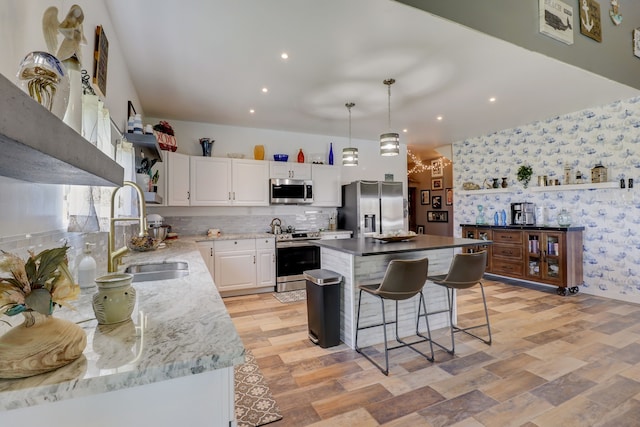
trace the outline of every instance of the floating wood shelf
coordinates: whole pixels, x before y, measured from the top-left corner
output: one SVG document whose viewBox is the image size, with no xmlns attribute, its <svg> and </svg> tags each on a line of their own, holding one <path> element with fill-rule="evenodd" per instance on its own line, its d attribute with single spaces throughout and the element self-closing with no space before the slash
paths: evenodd
<svg viewBox="0 0 640 427">
<path fill-rule="evenodd" d="M 0 74 L 0 142 L 0 175 L 30 182 L 57 184 L 105 186 L 122 186 L 124 178 L 124 169 L 114 161 L 54 115 L 31 98 L 4 76 Z"/>
</svg>

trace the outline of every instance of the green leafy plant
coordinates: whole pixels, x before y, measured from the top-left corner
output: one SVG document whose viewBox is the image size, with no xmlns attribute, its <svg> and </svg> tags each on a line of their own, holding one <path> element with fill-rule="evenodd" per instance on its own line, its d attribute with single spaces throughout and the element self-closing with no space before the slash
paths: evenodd
<svg viewBox="0 0 640 427">
<path fill-rule="evenodd" d="M 517 173 L 517 179 L 518 181 L 523 183 L 524 188 L 527 188 L 529 183 L 530 182 L 533 171 L 531 166 L 527 165 L 521 165 L 518 170 Z"/>
</svg>

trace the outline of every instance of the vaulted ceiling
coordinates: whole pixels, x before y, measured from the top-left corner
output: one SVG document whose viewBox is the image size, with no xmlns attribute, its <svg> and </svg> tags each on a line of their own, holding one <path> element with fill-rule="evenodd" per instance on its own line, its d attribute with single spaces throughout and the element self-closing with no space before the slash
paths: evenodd
<svg viewBox="0 0 640 427">
<path fill-rule="evenodd" d="M 391 0 L 182 0 L 111 0 L 106 3 L 145 114 L 153 117 L 346 137 L 348 130 L 347 102 L 352 102 L 352 136 L 359 139 L 375 140 L 388 129 L 388 93 L 383 81 L 391 77 L 397 81 L 391 87 L 391 129 L 401 133 L 401 141 L 420 152 L 467 138 L 638 95 L 640 91 Z M 280 58 L 285 51 L 289 59 Z"/>
</svg>

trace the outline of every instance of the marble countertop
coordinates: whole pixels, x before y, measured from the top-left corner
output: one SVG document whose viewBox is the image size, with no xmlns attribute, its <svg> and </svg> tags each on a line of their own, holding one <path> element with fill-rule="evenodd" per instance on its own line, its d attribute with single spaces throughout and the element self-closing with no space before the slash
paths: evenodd
<svg viewBox="0 0 640 427">
<path fill-rule="evenodd" d="M 51 372 L 25 379 L 0 379 L 0 411 L 37 405 L 41 403 L 97 394 L 233 366 L 244 362 L 244 348 L 231 319 L 195 244 L 196 239 L 181 237 L 154 251 L 141 253 L 129 253 L 123 259 L 125 266 L 130 264 L 169 261 L 186 261 L 189 265 L 190 275 L 175 279 L 132 283 L 137 293 L 137 300 L 132 320 L 114 325 L 97 325 L 91 301 L 98 288 L 83 289 L 79 298 L 73 304 L 76 310 L 56 309 L 53 315 L 79 323 L 87 335 L 87 345 L 82 356 L 70 364 Z M 15 325 L 23 322 L 23 316 L 2 317 Z M 0 322 L 0 335 L 10 328 Z"/>
<path fill-rule="evenodd" d="M 328 240 L 314 240 L 309 242 L 313 244 L 322 247 L 332 249 L 357 256 L 370 256 L 375 255 L 441 249 L 467 246 L 491 244 L 491 241 L 462 238 L 455 238 L 446 236 L 424 235 L 417 235 L 412 240 L 396 242 L 383 242 L 371 237 L 365 237 L 344 239 Z"/>
</svg>

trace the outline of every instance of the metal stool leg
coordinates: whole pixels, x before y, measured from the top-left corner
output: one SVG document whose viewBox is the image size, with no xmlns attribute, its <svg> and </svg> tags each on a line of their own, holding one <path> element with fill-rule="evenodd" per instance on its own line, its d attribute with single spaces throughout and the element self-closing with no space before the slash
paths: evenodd
<svg viewBox="0 0 640 427">
<path fill-rule="evenodd" d="M 484 324 L 461 328 L 454 324 L 453 328 L 454 332 L 463 332 L 483 342 L 488 345 L 492 345 L 492 339 L 489 320 L 488 312 L 483 284 L 479 282 L 481 288 L 481 292 L 483 297 L 483 301 L 486 323 Z M 488 339 L 484 339 L 484 338 L 470 332 L 468 330 L 475 329 L 487 326 L 488 335 Z"/>
</svg>

